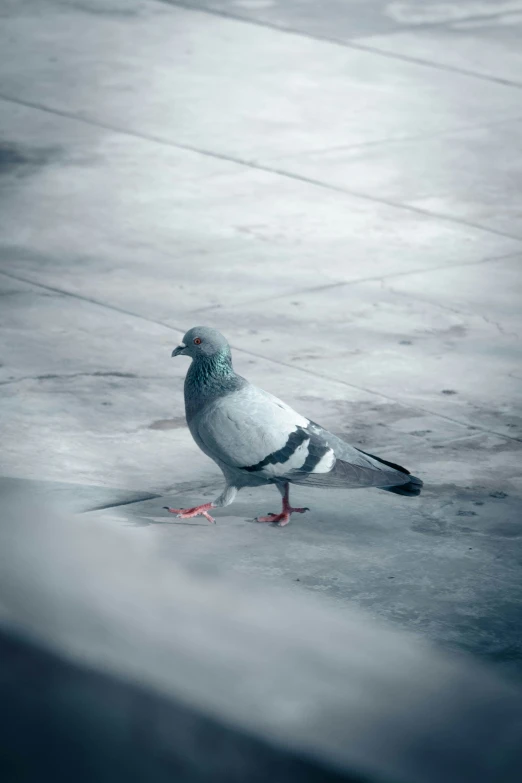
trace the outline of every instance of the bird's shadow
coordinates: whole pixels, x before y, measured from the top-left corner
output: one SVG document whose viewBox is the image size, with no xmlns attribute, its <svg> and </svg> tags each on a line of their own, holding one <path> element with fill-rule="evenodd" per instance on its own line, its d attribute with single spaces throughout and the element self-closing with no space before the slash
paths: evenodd
<svg viewBox="0 0 522 783">
<path fill-rule="evenodd" d="M 148 519 L 132 520 L 128 520 L 125 526 L 128 527 L 144 527 L 152 525 L 185 526 L 194 527 L 198 526 L 212 528 L 214 525 L 210 523 L 197 522 L 179 521 L 169 519 L 157 518 L 146 518 Z"/>
<path fill-rule="evenodd" d="M 247 518 L 246 517 L 245 522 L 250 523 L 254 523 L 257 525 L 265 527 L 279 528 L 282 526 L 277 523 L 271 522 L 261 522 L 255 517 L 253 518 Z"/>
<path fill-rule="evenodd" d="M 137 520 L 127 520 L 124 527 L 146 527 L 152 525 L 177 526 L 200 527 L 212 528 L 219 524 L 218 520 L 213 524 L 206 522 L 192 521 L 188 521 L 156 517 L 151 517 Z M 253 523 L 265 527 L 278 528 L 282 527 L 278 523 L 268 522 L 260 522 L 255 518 L 244 518 L 245 523 Z"/>
</svg>

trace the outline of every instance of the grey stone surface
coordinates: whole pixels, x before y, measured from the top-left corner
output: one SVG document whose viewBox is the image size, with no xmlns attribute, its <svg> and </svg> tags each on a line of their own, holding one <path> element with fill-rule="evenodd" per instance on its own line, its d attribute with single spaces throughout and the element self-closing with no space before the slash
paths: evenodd
<svg viewBox="0 0 522 783">
<path fill-rule="evenodd" d="M 446 217 L 452 217 L 517 237 L 522 237 L 522 119 L 503 122 L 492 121 L 490 125 L 425 138 L 342 147 L 308 155 L 297 155 L 278 160 L 277 164 L 292 172 L 375 198 L 410 206 Z"/>
<path fill-rule="evenodd" d="M 327 283 L 361 279 L 490 258 L 521 249 L 521 241 L 400 207 L 329 190 L 289 177 L 115 133 L 5 102 L 0 123 L 12 161 L 4 175 L 4 197 L 0 218 L 3 243 L 0 249 L 0 269 L 43 283 L 119 306 L 154 319 L 167 320 L 185 331 L 187 312 L 205 312 L 209 306 L 227 307 Z"/>
<path fill-rule="evenodd" d="M 346 144 L 424 134 L 487 122 L 492 118 L 505 119 L 520 115 L 520 94 L 517 89 L 384 56 L 198 12 L 154 2 L 145 3 L 137 14 L 117 15 L 90 13 L 88 2 L 79 5 L 32 0 L 24 14 L 16 9 L 3 20 L 0 35 L 0 95 L 19 101 L 32 102 L 97 123 L 243 160 L 255 161 Z M 46 24 L 41 27 L 44 8 Z"/>
<path fill-rule="evenodd" d="M 345 780 L 415 783 L 517 783 L 522 765 L 522 707 L 520 690 L 464 656 L 443 655 L 424 642 L 376 623 L 355 608 L 335 605 L 324 596 L 310 596 L 274 580 L 271 586 L 230 573 L 229 561 L 215 558 L 212 570 L 204 558 L 188 564 L 183 549 L 173 556 L 144 538 L 136 540 L 102 520 L 65 516 L 49 506 L 35 508 L 15 495 L 4 498 L 0 543 L 0 690 L 4 722 L 0 775 L 8 767 L 7 783 L 23 780 L 136 781 L 273 781 L 279 783 Z"/>
<path fill-rule="evenodd" d="M 384 34 L 413 29 L 412 39 L 425 28 L 475 29 L 482 28 L 490 32 L 499 28 L 516 28 L 522 8 L 521 0 L 455 0 L 441 3 L 436 0 L 411 0 L 407 2 L 391 2 L 387 0 L 324 0 L 318 3 L 313 0 L 184 0 L 178 3 L 174 0 L 165 0 L 171 4 L 203 9 L 285 29 L 304 33 L 314 37 L 325 37 L 335 41 L 350 42 L 363 36 Z"/>
<path fill-rule="evenodd" d="M 117 490 L 104 486 L 19 478 L 0 476 L 0 496 L 17 495 L 25 498 L 35 506 L 52 506 L 71 513 L 79 513 L 121 506 L 153 498 L 155 494 L 148 492 L 134 492 L 130 490 Z"/>
<path fill-rule="evenodd" d="M 216 512 L 217 526 L 211 526 L 204 520 L 177 520 L 161 508 L 165 503 L 178 508 L 213 499 L 219 491 L 219 481 L 207 487 L 188 487 L 166 497 L 94 514 L 112 524 L 123 524 L 143 535 L 144 530 L 154 531 L 156 544 L 166 558 L 185 558 L 198 563 L 203 573 L 218 568 L 270 583 L 283 590 L 295 588 L 322 594 L 343 610 L 355 605 L 401 629 L 419 634 L 450 649 L 468 651 L 513 676 L 520 676 L 520 629 L 522 594 L 520 575 L 520 498 L 517 486 L 516 450 L 494 436 L 466 434 L 449 442 L 411 433 L 430 424 L 428 418 L 402 418 L 399 411 L 394 434 L 382 426 L 389 444 L 394 438 L 402 443 L 403 454 L 398 448 L 383 451 L 391 459 L 403 457 L 427 482 L 421 499 L 409 501 L 378 491 L 343 492 L 339 490 L 324 492 L 292 488 L 292 499 L 312 510 L 293 522 L 285 539 L 286 530 L 253 522 L 253 516 L 276 510 L 280 500 L 275 489 L 243 490 L 232 507 Z M 378 445 L 361 424 L 357 434 L 349 424 L 350 436 L 370 450 Z M 407 421 L 412 430 L 404 438 L 397 434 Z M 353 417 L 357 406 L 349 406 Z M 388 407 L 387 419 L 394 418 Z"/>
<path fill-rule="evenodd" d="M 391 35 L 375 35 L 360 39 L 359 43 L 392 56 L 407 57 L 447 69 L 473 73 L 484 78 L 508 82 L 522 87 L 522 53 L 520 47 L 522 31 L 522 3 L 491 0 L 490 3 L 469 3 L 480 12 L 469 16 L 455 14 L 453 20 L 448 19 L 446 24 L 430 26 L 411 32 L 407 30 Z M 457 9 L 462 3 L 452 3 Z M 419 0 L 419 7 L 424 4 Z"/>
<path fill-rule="evenodd" d="M 199 557 L 206 570 L 218 559 L 258 584 L 275 579 L 281 591 L 319 591 L 343 609 L 354 604 L 448 647 L 471 650 L 520 678 L 521 564 L 521 258 L 520 199 L 522 91 L 485 77 L 517 61 L 489 3 L 350 3 L 350 15 L 336 5 L 243 3 L 238 13 L 252 15 L 249 22 L 150 0 L 7 2 L 0 3 L 0 315 L 1 473 L 45 497 L 115 499 L 160 491 L 166 497 L 94 514 L 121 527 L 143 545 L 159 545 L 166 558 Z M 182 388 L 186 362 L 169 358 L 183 331 L 199 322 L 222 328 L 232 342 L 237 370 L 360 447 L 404 464 L 426 480 L 425 492 L 415 501 L 372 491 L 296 494 L 312 511 L 281 530 L 244 521 L 275 507 L 278 495 L 269 489 L 243 493 L 212 529 L 200 521 L 177 522 L 160 509 L 166 502 L 192 504 L 218 490 L 220 474 L 193 444 L 184 422 Z M 392 47 L 405 34 L 421 48 L 428 36 L 442 36 L 432 66 L 371 50 L 376 32 Z M 485 67 L 478 77 L 450 72 L 456 66 L 472 71 L 469 61 L 454 64 L 465 34 L 455 29 L 479 17 Z M 368 51 L 313 38 L 346 24 L 346 35 L 364 35 Z M 280 23 L 307 32 L 298 36 L 269 27 Z"/>
<path fill-rule="evenodd" d="M 318 3 L 313 0 L 190 0 L 180 3 L 172 0 L 172 5 L 181 5 L 196 9 L 205 9 L 210 12 L 221 13 L 240 19 L 245 19 L 261 25 L 271 25 L 277 28 L 299 32 L 315 37 L 323 37 L 335 40 L 349 40 L 353 37 L 391 32 L 406 26 L 386 7 L 390 5 L 386 0 L 328 0 Z"/>
<path fill-rule="evenodd" d="M 451 71 L 471 73 L 481 77 L 522 86 L 522 56 L 520 48 L 522 29 L 522 3 L 518 0 L 455 0 L 441 3 L 436 0 L 411 0 L 407 2 L 390 2 L 386 0 L 327 0 L 320 3 L 309 0 L 188 0 L 178 3 L 173 0 L 171 4 L 206 10 L 212 13 L 229 15 L 233 18 L 248 20 L 257 25 L 266 25 L 316 38 L 323 38 L 353 48 L 365 48 L 389 57 L 415 61 Z"/>
<path fill-rule="evenodd" d="M 224 331 L 234 335 L 235 342 L 260 354 L 360 388 L 379 392 L 384 396 L 473 425 L 490 429 L 513 438 L 522 438 L 522 391 L 517 367 L 522 359 L 520 348 L 521 319 L 519 305 L 521 298 L 520 272 L 521 256 L 503 260 L 372 281 L 324 288 L 215 312 L 213 321 Z M 438 292 L 433 297 L 432 281 Z M 479 302 L 475 299 L 480 287 Z"/>
</svg>

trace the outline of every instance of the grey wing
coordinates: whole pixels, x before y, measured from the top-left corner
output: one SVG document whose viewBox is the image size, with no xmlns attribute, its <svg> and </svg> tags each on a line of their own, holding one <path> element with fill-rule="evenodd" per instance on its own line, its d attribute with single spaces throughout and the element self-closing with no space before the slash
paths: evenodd
<svg viewBox="0 0 522 783">
<path fill-rule="evenodd" d="M 257 478 L 273 480 L 304 464 L 307 456 L 307 436 L 303 436 L 303 429 L 309 421 L 281 401 L 260 389 L 248 385 L 215 401 L 196 418 L 194 435 L 204 451 L 222 466 L 249 474 L 255 474 Z"/>
<path fill-rule="evenodd" d="M 313 437 L 325 447 L 332 449 L 335 456 L 335 462 L 330 470 L 326 473 L 319 473 L 312 470 L 306 474 L 293 475 L 290 480 L 294 483 L 305 484 L 313 486 L 326 486 L 350 488 L 365 487 L 378 487 L 385 488 L 408 484 L 412 478 L 405 468 L 362 451 L 344 441 L 310 420 L 308 428 Z"/>
<path fill-rule="evenodd" d="M 405 483 L 410 479 L 390 464 L 363 453 L 299 414 L 279 399 L 255 387 L 249 385 L 218 400 L 199 416 L 196 423 L 197 437 L 204 451 L 225 469 L 238 471 L 254 480 L 287 481 L 323 486 L 361 487 L 365 486 L 386 487 Z"/>
</svg>

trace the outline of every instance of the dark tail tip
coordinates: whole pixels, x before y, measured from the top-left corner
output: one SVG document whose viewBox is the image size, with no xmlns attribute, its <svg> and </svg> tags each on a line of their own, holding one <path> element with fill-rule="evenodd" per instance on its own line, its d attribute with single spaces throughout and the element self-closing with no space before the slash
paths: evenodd
<svg viewBox="0 0 522 783">
<path fill-rule="evenodd" d="M 412 497 L 420 495 L 423 484 L 422 480 L 414 476 L 410 476 L 410 479 L 408 483 L 397 486 L 385 488 L 385 490 L 399 495 Z"/>
</svg>

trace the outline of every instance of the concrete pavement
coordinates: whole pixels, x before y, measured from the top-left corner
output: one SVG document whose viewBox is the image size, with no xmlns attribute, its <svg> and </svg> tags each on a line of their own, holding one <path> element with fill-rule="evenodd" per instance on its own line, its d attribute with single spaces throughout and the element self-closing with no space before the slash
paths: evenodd
<svg viewBox="0 0 522 783">
<path fill-rule="evenodd" d="M 521 677 L 522 525 L 520 350 L 522 231 L 522 81 L 516 32 L 522 28 L 522 2 L 321 3 L 249 2 L 166 3 L 153 0 L 1 0 L 0 5 L 0 273 L 2 473 L 33 491 L 69 496 L 77 509 L 114 505 L 114 511 L 94 511 L 175 558 L 189 558 L 210 569 L 215 562 L 290 589 L 320 591 L 340 608 L 353 603 L 392 623 L 453 649 L 467 650 Z M 313 510 L 283 530 L 246 522 L 279 503 L 275 490 L 244 492 L 233 506 L 216 514 L 219 525 L 177 523 L 160 509 L 164 504 L 192 504 L 213 495 L 220 483 L 219 471 L 196 449 L 184 424 L 182 393 L 185 360 L 168 358 L 181 333 L 198 322 L 218 327 L 231 339 L 238 371 L 362 448 L 405 464 L 427 483 L 423 495 L 414 501 L 372 491 L 293 494 Z M 120 506 L 145 494 L 165 496 Z"/>
</svg>

